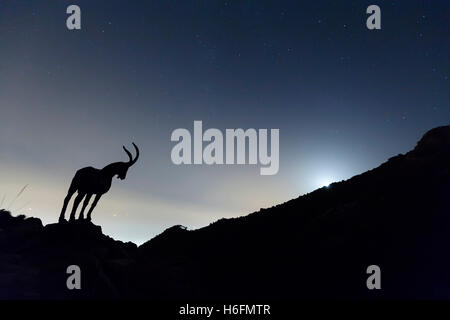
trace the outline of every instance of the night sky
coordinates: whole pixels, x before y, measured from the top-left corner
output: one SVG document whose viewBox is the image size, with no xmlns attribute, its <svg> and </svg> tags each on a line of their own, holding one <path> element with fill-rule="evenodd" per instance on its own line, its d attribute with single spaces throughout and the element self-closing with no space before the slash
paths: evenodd
<svg viewBox="0 0 450 320">
<path fill-rule="evenodd" d="M 56 222 L 71 179 L 77 169 L 87 166 L 102 167 L 109 163 L 128 159 L 121 146 L 137 142 L 142 155 L 123 181 L 114 179 L 110 192 L 103 196 L 93 214 L 93 222 L 102 225 L 104 232 L 116 238 L 141 243 L 177 223 L 196 229 L 220 218 L 239 216 L 286 201 L 334 181 L 339 181 L 377 166 L 392 156 L 409 151 L 425 131 L 450 122 L 450 1 L 299 1 L 111 1 L 0 1 L 0 201 L 15 214 L 21 213 L 41 218 L 45 224 Z M 203 120 L 203 128 L 280 128 L 280 169 L 276 176 L 260 176 L 259 166 L 173 165 L 169 154 L 175 143 L 170 141 L 171 132 L 179 127 L 193 130 L 193 120 Z M 66 27 L 66 7 L 71 4 L 79 4 L 82 14 L 82 30 L 69 31 Z M 375 3 L 381 7 L 382 30 L 366 29 L 366 7 Z M 26 185 L 25 189 L 16 200 L 16 195 Z"/>
</svg>

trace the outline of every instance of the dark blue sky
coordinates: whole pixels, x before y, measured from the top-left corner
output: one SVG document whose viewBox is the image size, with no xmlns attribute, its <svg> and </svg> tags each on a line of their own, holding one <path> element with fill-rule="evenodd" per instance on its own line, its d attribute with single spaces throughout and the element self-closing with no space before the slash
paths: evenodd
<svg viewBox="0 0 450 320">
<path fill-rule="evenodd" d="M 10 200 L 26 184 L 30 185 L 16 202 L 16 210 L 25 205 L 26 214 L 39 216 L 46 222 L 55 221 L 71 178 L 76 169 L 90 165 L 101 167 L 110 162 L 127 159 L 120 146 L 135 141 L 141 148 L 141 159 L 129 172 L 127 180 L 116 182 L 94 212 L 94 221 L 103 224 L 106 231 L 118 238 L 140 242 L 174 224 L 199 227 L 224 216 L 237 216 L 290 199 L 321 186 L 326 182 L 345 179 L 376 166 L 391 156 L 410 150 L 425 131 L 439 125 L 450 124 L 450 1 L 65 1 L 0 1 L 0 172 L 2 179 L 0 194 Z M 177 128 L 192 128 L 193 120 L 202 120 L 205 128 L 280 128 L 280 172 L 275 176 L 261 177 L 257 166 L 174 166 L 170 159 L 170 133 Z M 66 27 L 66 7 L 71 4 L 79 5 L 82 12 L 82 30 L 69 32 Z M 382 30 L 371 31 L 366 28 L 366 7 L 372 4 L 381 6 Z"/>
</svg>

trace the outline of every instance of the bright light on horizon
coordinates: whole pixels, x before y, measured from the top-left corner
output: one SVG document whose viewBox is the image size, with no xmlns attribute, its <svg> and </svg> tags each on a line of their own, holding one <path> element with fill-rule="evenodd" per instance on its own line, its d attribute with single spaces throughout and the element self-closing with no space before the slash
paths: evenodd
<svg viewBox="0 0 450 320">
<path fill-rule="evenodd" d="M 330 178 L 323 178 L 318 181 L 318 187 L 320 188 L 325 187 L 329 187 L 332 182 L 333 184 L 334 180 Z"/>
</svg>

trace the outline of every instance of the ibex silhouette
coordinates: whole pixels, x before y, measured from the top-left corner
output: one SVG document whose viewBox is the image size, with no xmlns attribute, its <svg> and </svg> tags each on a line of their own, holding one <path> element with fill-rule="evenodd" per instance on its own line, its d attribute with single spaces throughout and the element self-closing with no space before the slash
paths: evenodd
<svg viewBox="0 0 450 320">
<path fill-rule="evenodd" d="M 79 215 L 79 219 L 84 219 L 84 211 L 89 202 L 90 198 L 95 194 L 95 198 L 88 212 L 86 219 L 90 222 L 92 212 L 102 195 L 109 191 L 112 182 L 112 178 L 116 175 L 122 180 L 126 178 L 127 170 L 139 159 L 139 149 L 133 142 L 133 145 L 136 151 L 136 156 L 134 159 L 129 151 L 123 146 L 124 151 L 126 152 L 129 158 L 129 162 L 116 162 L 108 165 L 102 169 L 98 169 L 91 167 L 86 167 L 78 170 L 73 178 L 66 197 L 65 196 L 63 207 L 59 218 L 59 222 L 65 221 L 65 213 L 68 203 L 75 192 L 78 191 L 78 194 L 74 201 L 73 207 L 70 216 L 70 221 L 74 221 L 77 208 L 82 199 L 85 197 L 81 211 Z"/>
</svg>

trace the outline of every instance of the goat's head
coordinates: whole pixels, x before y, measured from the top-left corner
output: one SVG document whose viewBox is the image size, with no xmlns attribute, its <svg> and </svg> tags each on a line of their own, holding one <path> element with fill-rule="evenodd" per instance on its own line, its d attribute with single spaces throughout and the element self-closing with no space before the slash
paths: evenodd
<svg viewBox="0 0 450 320">
<path fill-rule="evenodd" d="M 121 163 L 123 164 L 119 169 L 118 174 L 118 178 L 122 180 L 124 180 L 126 177 L 127 172 L 129 168 L 130 167 L 138 160 L 139 156 L 139 150 L 135 143 L 132 143 L 136 151 L 136 155 L 134 159 L 133 158 L 131 153 L 123 146 L 124 151 L 126 152 L 129 158 L 129 161 L 127 162 Z"/>
</svg>

